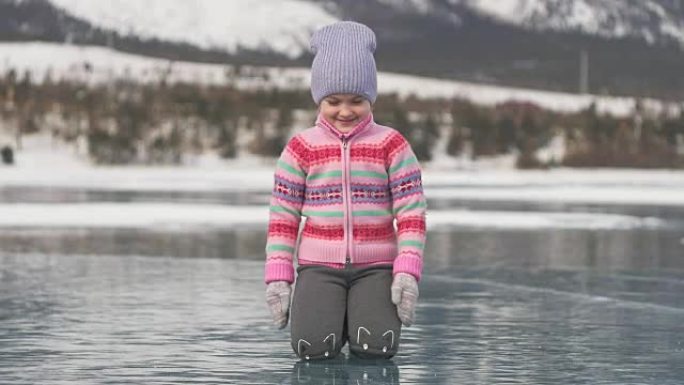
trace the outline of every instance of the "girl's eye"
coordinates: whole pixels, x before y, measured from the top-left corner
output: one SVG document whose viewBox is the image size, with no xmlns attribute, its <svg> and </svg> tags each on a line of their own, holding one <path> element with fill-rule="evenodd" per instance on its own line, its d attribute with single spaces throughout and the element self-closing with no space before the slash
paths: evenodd
<svg viewBox="0 0 684 385">
<path fill-rule="evenodd" d="M 352 100 L 352 104 L 357 105 L 359 105 L 363 103 L 364 99 L 359 98 L 361 99 L 356 99 Z"/>
<path fill-rule="evenodd" d="M 337 100 L 328 100 L 327 103 L 332 106 L 336 106 L 340 104 L 341 103 Z"/>
</svg>

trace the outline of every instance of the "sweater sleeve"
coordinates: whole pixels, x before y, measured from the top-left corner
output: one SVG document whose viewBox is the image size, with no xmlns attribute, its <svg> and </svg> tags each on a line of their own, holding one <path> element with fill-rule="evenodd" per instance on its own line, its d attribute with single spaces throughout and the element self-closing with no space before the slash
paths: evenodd
<svg viewBox="0 0 684 385">
<path fill-rule="evenodd" d="M 265 282 L 280 281 L 294 282 L 294 273 L 293 260 L 299 229 L 302 208 L 304 200 L 306 174 L 304 165 L 306 149 L 303 142 L 298 137 L 294 137 L 289 141 L 278 160 L 274 177 L 274 184 L 270 202 L 268 230 L 266 248 Z"/>
<path fill-rule="evenodd" d="M 388 170 L 393 214 L 397 223 L 398 239 L 398 254 L 394 262 L 393 273 L 409 273 L 420 281 L 423 264 L 423 252 L 426 240 L 426 226 L 425 217 L 427 206 L 423 191 L 420 165 L 408 141 L 400 133 L 395 133 L 391 141 L 388 157 L 389 161 Z"/>
</svg>

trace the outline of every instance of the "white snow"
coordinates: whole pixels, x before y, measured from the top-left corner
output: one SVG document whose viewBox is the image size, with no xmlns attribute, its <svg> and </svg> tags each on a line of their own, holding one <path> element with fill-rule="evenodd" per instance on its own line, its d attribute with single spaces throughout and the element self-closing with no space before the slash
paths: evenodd
<svg viewBox="0 0 684 385">
<path fill-rule="evenodd" d="M 42 82 L 48 75 L 53 81 L 68 80 L 90 84 L 100 84 L 117 80 L 127 80 L 142 83 L 152 83 L 159 82 L 163 79 L 170 83 L 183 83 L 225 85 L 229 83 L 241 88 L 278 87 L 282 88 L 295 87 L 303 88 L 306 86 L 298 83 L 303 81 L 304 73 L 308 74 L 307 70 L 293 69 L 285 74 L 280 68 L 257 68 L 244 66 L 241 74 L 236 74 L 234 66 L 228 65 L 181 62 L 129 54 L 102 47 L 90 46 L 79 46 L 38 42 L 30 43 L 0 43 L 0 70 L 3 74 L 12 69 L 16 70 L 21 77 L 28 70 L 34 82 Z M 270 77 L 270 82 L 266 82 L 264 75 Z"/>
<path fill-rule="evenodd" d="M 578 213 L 553 212 L 516 211 L 460 210 L 435 210 L 428 211 L 426 221 L 429 228 L 444 226 L 460 226 L 472 228 L 482 227 L 491 228 L 530 230 L 547 229 L 620 229 L 643 228 L 656 228 L 664 225 L 664 221 L 657 218 L 644 218 L 625 215 Z"/>
<path fill-rule="evenodd" d="M 121 228 L 153 228 L 159 230 L 188 229 L 200 227 L 223 227 L 251 225 L 266 225 L 268 218 L 268 206 L 236 206 L 207 204 L 155 203 L 81 203 L 79 204 L 0 204 L 0 227 L 23 228 L 45 227 L 50 228 L 68 227 Z M 647 227 L 651 228 L 661 226 L 663 221 L 653 218 L 644 218 L 622 215 L 575 213 L 446 210 L 428 212 L 427 225 L 432 228 L 447 225 L 452 226 L 523 229 L 623 229 Z"/>
<path fill-rule="evenodd" d="M 386 6 L 405 12 L 405 13 L 416 12 L 420 14 L 427 14 L 431 12 L 434 7 L 431 0 L 378 0 L 378 2 Z"/>
<path fill-rule="evenodd" d="M 598 112 L 611 114 L 617 116 L 625 116 L 634 111 L 636 99 L 627 97 L 614 97 L 591 95 L 585 95 L 509 87 L 486 85 L 466 82 L 437 79 L 406 75 L 386 73 L 379 73 L 378 78 L 378 88 L 380 92 L 395 92 L 401 95 L 414 95 L 425 98 L 434 97 L 453 98 L 461 98 L 480 105 L 491 106 L 510 101 L 531 102 L 543 108 L 560 112 L 576 112 L 587 108 L 594 102 Z M 644 99 L 643 101 L 647 108 L 660 111 L 669 104 L 650 99 Z"/>
<path fill-rule="evenodd" d="M 684 171 L 598 170 L 581 170 L 563 169 L 551 171 L 482 170 L 474 171 L 433 171 L 429 168 L 424 171 L 425 193 L 429 199 L 458 199 L 482 201 L 548 203 L 579 203 L 609 205 L 639 205 L 684 206 Z M 122 191 L 175 191 L 198 192 L 227 191 L 252 191 L 267 194 L 272 186 L 273 166 L 246 166 L 237 161 L 229 161 L 210 167 L 103 167 L 61 168 L 52 166 L 36 168 L 23 168 L 19 167 L 0 169 L 0 186 L 13 187 L 35 187 Z"/>
<path fill-rule="evenodd" d="M 437 162 L 423 164 L 424 171 L 423 180 L 427 198 L 491 201 L 560 203 L 565 202 L 602 204 L 684 206 L 684 170 L 586 169 L 521 170 L 509 169 L 489 169 L 486 160 L 484 164 L 474 162 L 468 170 L 450 168 Z M 72 147 L 58 142 L 52 142 L 47 134 L 36 134 L 23 137 L 23 149 L 15 154 L 17 165 L 0 167 L 0 187 L 34 187 L 125 191 L 177 191 L 200 192 L 225 191 L 250 191 L 268 194 L 271 190 L 275 163 L 274 159 L 253 157 L 247 159 L 221 160 L 207 154 L 186 166 L 117 166 L 92 166 L 78 157 Z"/>
<path fill-rule="evenodd" d="M 48 73 L 53 80 L 65 79 L 88 83 L 102 83 L 118 79 L 127 79 L 143 83 L 158 82 L 163 78 L 168 82 L 187 82 L 201 84 L 233 85 L 241 89 L 271 88 L 308 90 L 310 82 L 309 68 L 243 67 L 241 74 L 235 74 L 235 68 L 229 65 L 178 62 L 123 53 L 106 48 L 77 46 L 34 42 L 30 43 L 0 43 L 0 70 L 4 73 L 13 68 L 21 74 L 25 71 L 31 71 L 33 80 L 42 81 Z M 637 100 L 633 98 L 575 94 L 496 86 L 381 72 L 378 76 L 378 88 L 380 93 L 396 93 L 402 96 L 414 95 L 425 98 L 436 97 L 466 99 L 478 104 L 491 106 L 508 101 L 532 102 L 543 108 L 561 112 L 573 112 L 585 109 L 594 102 L 599 112 L 622 116 L 630 114 L 633 110 Z M 682 107 L 682 103 L 669 103 L 652 99 L 641 99 L 642 105 L 649 111 L 679 111 Z"/>
<path fill-rule="evenodd" d="M 508 22 L 514 24 L 520 24 L 524 22 L 529 15 L 544 11 L 544 1 L 536 0 L 466 0 L 467 4 L 474 9 L 482 13 L 498 20 Z"/>
<path fill-rule="evenodd" d="M 428 165 L 424 172 L 424 189 L 428 199 L 453 198 L 497 202 L 551 203 L 545 211 L 536 212 L 451 209 L 428 209 L 428 227 L 457 226 L 473 228 L 530 229 L 616 229 L 651 228 L 667 225 L 662 219 L 599 213 L 575 212 L 559 212 L 551 204 L 568 202 L 607 205 L 652 205 L 684 207 L 684 171 L 600 170 L 576 170 L 564 169 L 547 171 L 484 170 L 437 170 Z M 24 188 L 114 191 L 219 192 L 245 192 L 262 195 L 266 200 L 272 188 L 274 161 L 265 159 L 261 165 L 253 159 L 247 160 L 201 162 L 204 166 L 168 167 L 95 167 L 79 161 L 67 147 L 50 143 L 42 134 L 24 137 L 25 150 L 17 154 L 20 163 L 12 167 L 0 167 L 0 188 Z M 230 227 L 242 225 L 265 225 L 268 217 L 267 204 L 252 206 L 236 206 L 212 204 L 194 204 L 160 201 L 155 203 L 127 202 L 50 203 L 0 203 L 0 226 L 8 230 L 74 228 L 148 228 L 166 231 L 201 229 L 208 227 Z"/>
<path fill-rule="evenodd" d="M 163 229 L 183 227 L 204 226 L 225 226 L 237 224 L 265 224 L 268 219 L 268 209 L 266 205 L 260 207 L 167 203 L 82 203 L 80 204 L 0 204 L 0 227 L 122 227 Z"/>
<path fill-rule="evenodd" d="M 327 12 L 319 5 L 312 2 L 296 0 L 151 0 L 110 0 L 106 1 L 80 0 L 50 0 L 54 5 L 72 15 L 99 27 L 117 32 L 123 35 L 132 35 L 145 39 L 153 38 L 167 41 L 187 43 L 203 48 L 235 52 L 239 47 L 258 50 L 268 49 L 295 58 L 308 51 L 308 43 L 311 32 L 324 25 L 336 22 L 337 18 Z"/>
<path fill-rule="evenodd" d="M 86 21 L 97 27 L 127 35 L 134 35 L 144 39 L 157 39 L 191 44 L 200 47 L 234 52 L 241 47 L 250 49 L 274 51 L 294 58 L 308 51 L 308 43 L 311 32 L 324 25 L 337 21 L 338 17 L 326 10 L 335 3 L 294 0 L 149 0 L 145 1 L 131 0 L 48 0 L 68 14 Z M 669 11 L 657 2 L 650 0 L 631 1 L 619 0 L 448 0 L 453 5 L 464 5 L 479 13 L 502 22 L 530 29 L 567 31 L 572 30 L 608 37 L 638 36 L 652 43 L 656 33 L 671 37 L 684 45 L 684 25 L 676 11 Z M 427 14 L 444 11 L 429 0 L 379 0 L 385 5 L 406 13 Z M 455 12 L 451 17 L 458 21 L 458 16 Z"/>
<path fill-rule="evenodd" d="M 461 187 L 432 189 L 426 188 L 426 194 L 428 198 L 455 199 L 462 199 L 478 201 L 520 202 L 541 203 L 575 203 L 609 205 L 635 205 L 684 206 L 684 185 L 674 187 L 664 187 L 648 185 L 636 186 L 627 186 L 619 184 L 597 187 L 585 185 L 564 185 L 554 181 L 541 186 L 508 187 L 502 186 L 479 186 L 473 187 L 466 185 Z"/>
<path fill-rule="evenodd" d="M 499 21 L 525 28 L 541 30 L 579 31 L 589 34 L 617 38 L 628 36 L 640 37 L 650 43 L 654 42 L 656 32 L 671 37 L 684 45 L 684 25 L 679 14 L 675 12 L 668 12 L 660 3 L 650 0 L 632 2 L 621 0 L 450 0 L 451 3 L 464 3 L 475 11 Z"/>
</svg>

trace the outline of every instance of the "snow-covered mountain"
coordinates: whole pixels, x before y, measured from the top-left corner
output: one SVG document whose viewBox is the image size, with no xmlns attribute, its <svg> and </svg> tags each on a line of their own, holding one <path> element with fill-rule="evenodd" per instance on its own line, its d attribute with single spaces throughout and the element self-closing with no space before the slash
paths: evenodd
<svg viewBox="0 0 684 385">
<path fill-rule="evenodd" d="M 0 0 L 0 40 L 9 41 L 35 40 L 106 46 L 121 51 L 176 60 L 220 63 L 287 66 L 308 66 L 310 62 L 308 41 L 312 30 L 336 20 L 356 20 L 372 26 L 378 37 L 377 61 L 381 70 L 409 74 L 519 87 L 529 87 L 571 92 L 579 89 L 579 60 L 581 51 L 587 54 L 589 66 L 588 90 L 594 93 L 684 98 L 684 0 L 278 0 L 48 0 Z"/>
<path fill-rule="evenodd" d="M 192 1 L 180 0 L 110 0 L 106 1 L 62 0 L 48 0 L 54 5 L 72 16 L 86 21 L 97 27 L 143 38 L 154 38 L 167 41 L 189 43 L 202 48 L 236 52 L 240 47 L 257 50 L 270 50 L 294 58 L 306 53 L 311 31 L 353 12 L 354 4 L 297 0 L 196 0 Z M 423 16 L 446 17 L 457 25 L 467 18 L 463 11 L 471 11 L 496 21 L 528 29 L 543 31 L 569 31 L 612 38 L 635 37 L 651 43 L 672 40 L 684 46 L 684 7 L 679 0 L 445 0 L 375 0 L 381 5 L 403 14 L 412 12 Z"/>
<path fill-rule="evenodd" d="M 299 57 L 308 50 L 308 42 L 311 32 L 321 26 L 338 20 L 316 3 L 297 0 L 190 0 L 118 0 L 98 1 L 76 0 L 50 0 L 50 2 L 70 15 L 88 22 L 94 26 L 117 32 L 122 35 L 132 35 L 142 39 L 154 38 L 159 40 L 192 44 L 203 49 L 224 50 L 234 53 L 242 49 L 272 51 L 283 54 L 291 58 Z"/>
<path fill-rule="evenodd" d="M 612 38 L 635 37 L 650 43 L 666 41 L 675 41 L 684 46 L 684 2 L 680 0 L 448 0 L 444 1 L 434 0 L 377 0 L 383 4 L 404 13 L 411 12 L 423 15 L 441 16 L 451 20 L 456 24 L 462 23 L 464 19 L 463 11 L 468 10 L 498 22 L 531 30 L 542 31 L 579 32 L 584 34 Z"/>
<path fill-rule="evenodd" d="M 651 43 L 665 39 L 672 39 L 684 45 L 684 4 L 679 0 L 450 0 L 451 3 L 463 4 L 483 14 L 504 22 L 537 30 L 573 31 L 614 38 L 619 38 L 628 36 L 641 38 Z"/>
</svg>

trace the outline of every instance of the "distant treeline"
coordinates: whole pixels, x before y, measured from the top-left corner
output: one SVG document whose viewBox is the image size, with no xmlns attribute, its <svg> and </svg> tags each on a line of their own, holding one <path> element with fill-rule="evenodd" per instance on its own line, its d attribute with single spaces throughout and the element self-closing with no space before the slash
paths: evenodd
<svg viewBox="0 0 684 385">
<path fill-rule="evenodd" d="M 277 157 L 289 137 L 300 129 L 310 126 L 315 118 L 315 107 L 307 91 L 283 91 L 278 89 L 246 91 L 229 86 L 203 86 L 192 84 L 142 84 L 124 81 L 92 86 L 72 82 L 32 81 L 29 75 L 11 72 L 0 76 L 0 135 L 12 138 L 12 145 L 20 148 L 23 135 L 40 131 L 49 132 L 56 138 L 74 143 L 95 162 L 100 164 L 181 163 L 186 156 L 215 151 L 225 158 L 233 158 L 245 153 L 271 157 Z M 476 158 L 517 153 L 517 166 L 521 168 L 572 167 L 609 167 L 684 168 L 684 114 L 680 111 L 673 113 L 652 113 L 638 106 L 630 116 L 619 118 L 598 113 L 593 106 L 578 113 L 556 113 L 530 103 L 510 102 L 491 107 L 478 106 L 462 99 L 422 99 L 386 94 L 379 97 L 374 109 L 375 121 L 397 128 L 406 136 L 421 160 L 430 161 L 438 150 L 456 157 Z"/>
</svg>

